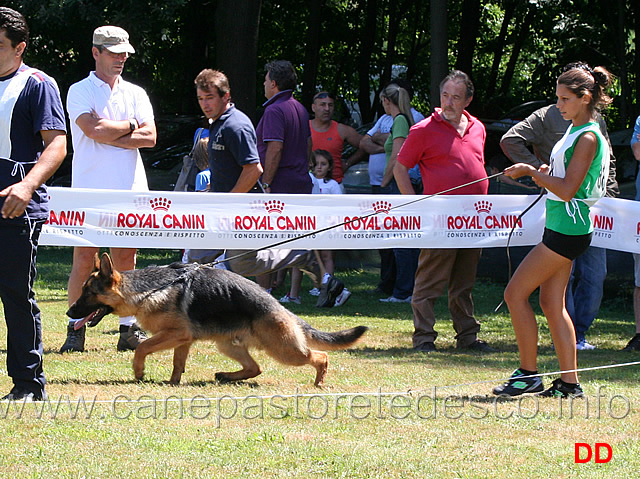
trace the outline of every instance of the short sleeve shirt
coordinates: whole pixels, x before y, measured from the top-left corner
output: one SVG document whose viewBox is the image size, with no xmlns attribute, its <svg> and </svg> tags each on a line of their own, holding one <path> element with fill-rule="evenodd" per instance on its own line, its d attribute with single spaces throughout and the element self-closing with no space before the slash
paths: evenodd
<svg viewBox="0 0 640 479">
<path fill-rule="evenodd" d="M 209 141 L 208 146 L 211 175 L 211 192 L 230 192 L 236 184 L 244 166 L 250 164 L 260 162 L 257 147 L 255 130 L 249 118 L 231 104 L 228 109 L 215 121 L 211 125 L 209 131 Z"/>
<path fill-rule="evenodd" d="M 72 174 L 72 187 L 78 187 L 104 189 L 121 189 L 145 192 L 148 188 L 143 162 L 138 149 L 128 149 L 100 143 L 87 137 L 75 122 L 82 114 L 95 112 L 99 117 L 111 120 L 127 120 L 134 119 L 140 124 L 153 122 L 154 118 L 152 106 L 146 92 L 140 87 L 124 80 L 120 76 L 112 90 L 108 83 L 104 82 L 92 72 L 88 77 L 72 85 L 69 90 L 67 98 L 67 109 L 70 121 L 74 154 Z"/>
<path fill-rule="evenodd" d="M 57 85 L 53 79 L 44 73 L 23 64 L 17 71 L 5 77 L 0 77 L 0 190 L 21 181 L 39 158 L 45 147 L 40 132 L 44 130 L 56 130 L 66 132 L 65 116 Z M 35 192 L 26 209 L 26 214 L 32 219 L 45 219 L 48 215 L 48 196 L 45 185 L 41 185 Z M 4 197 L 0 197 L 0 209 L 4 202 Z"/>
<path fill-rule="evenodd" d="M 410 132 L 397 157 L 398 162 L 410 169 L 418 163 L 424 187 L 424 195 L 433 194 L 474 181 L 487 177 L 484 165 L 484 145 L 486 132 L 483 124 L 465 111 L 463 114 L 467 117 L 468 123 L 465 133 L 462 137 L 454 127 L 441 116 L 441 109 L 437 109 L 432 115 L 412 126 Z M 487 194 L 488 180 L 479 182 L 453 191 L 447 194 L 458 195 Z"/>
</svg>

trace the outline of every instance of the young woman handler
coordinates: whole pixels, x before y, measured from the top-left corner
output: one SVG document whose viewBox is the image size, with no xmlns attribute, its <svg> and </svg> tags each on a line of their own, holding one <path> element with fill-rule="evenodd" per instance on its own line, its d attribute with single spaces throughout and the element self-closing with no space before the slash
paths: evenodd
<svg viewBox="0 0 640 479">
<path fill-rule="evenodd" d="M 557 107 L 564 118 L 572 122 L 564 136 L 553 148 L 550 165 L 544 165 L 538 170 L 528 164 L 518 163 L 506 169 L 504 174 L 514 179 L 530 175 L 536 184 L 547 190 L 545 227 L 542 242 L 532 249 L 519 266 L 505 290 L 505 300 L 509 308 L 520 355 L 520 366 L 506 383 L 493 389 L 493 394 L 512 396 L 543 391 L 543 382 L 537 375 L 537 355 L 538 329 L 534 313 L 529 301 L 530 295 L 540 286 L 540 306 L 547 319 L 562 374 L 541 396 L 577 397 L 584 395 L 578 380 L 575 330 L 565 307 L 564 298 L 573 260 L 589 247 L 594 229 L 589 214 L 590 207 L 604 195 L 609 166 L 609 146 L 594 118 L 596 111 L 613 101 L 606 93 L 613 76 L 603 67 L 590 68 L 586 63 L 579 62 L 568 65 L 558 79 L 556 89 Z"/>
</svg>

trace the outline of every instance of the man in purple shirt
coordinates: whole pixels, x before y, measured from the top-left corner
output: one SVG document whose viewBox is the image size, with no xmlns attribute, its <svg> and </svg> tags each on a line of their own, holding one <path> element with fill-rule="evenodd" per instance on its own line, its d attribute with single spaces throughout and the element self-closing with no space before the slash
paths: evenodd
<svg viewBox="0 0 640 479">
<path fill-rule="evenodd" d="M 312 184 L 309 174 L 309 160 L 311 152 L 311 136 L 308 113 L 301 103 L 293 98 L 293 91 L 296 86 L 297 76 L 294 68 L 290 61 L 273 61 L 266 65 L 264 88 L 267 100 L 264 104 L 265 110 L 256 130 L 258 143 L 258 151 L 263 168 L 262 183 L 267 193 L 312 193 Z"/>
</svg>

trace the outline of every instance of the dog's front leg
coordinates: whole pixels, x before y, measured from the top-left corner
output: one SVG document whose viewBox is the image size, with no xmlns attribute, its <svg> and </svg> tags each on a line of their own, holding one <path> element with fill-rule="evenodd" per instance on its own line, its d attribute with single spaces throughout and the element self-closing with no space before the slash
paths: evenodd
<svg viewBox="0 0 640 479">
<path fill-rule="evenodd" d="M 163 350 L 180 348 L 186 343 L 190 345 L 193 341 L 193 337 L 187 331 L 172 329 L 170 330 L 164 330 L 160 331 L 138 345 L 134 353 L 133 364 L 134 375 L 137 380 L 142 380 L 144 373 L 144 369 L 146 356 L 154 352 Z M 184 369 L 184 363 L 181 368 Z M 186 362 L 186 354 L 184 359 Z"/>
<path fill-rule="evenodd" d="M 175 348 L 174 350 L 173 367 L 173 371 L 169 382 L 172 385 L 179 385 L 181 377 L 185 370 L 185 366 L 189 351 L 192 343 L 187 343 Z"/>
</svg>

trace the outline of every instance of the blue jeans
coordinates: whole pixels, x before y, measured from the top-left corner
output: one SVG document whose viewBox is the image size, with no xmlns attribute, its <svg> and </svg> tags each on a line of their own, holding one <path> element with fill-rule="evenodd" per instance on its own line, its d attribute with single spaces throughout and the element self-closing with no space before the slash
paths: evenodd
<svg viewBox="0 0 640 479">
<path fill-rule="evenodd" d="M 567 288 L 566 299 L 566 307 L 574 325 L 577 341 L 585 340 L 585 334 L 593 322 L 598 312 L 603 294 L 603 284 L 607 272 L 606 261 L 606 249 L 591 246 L 574 261 L 571 274 Z"/>
<path fill-rule="evenodd" d="M 420 249 L 410 248 L 394 248 L 393 253 L 395 257 L 396 271 L 395 281 L 392 295 L 399 299 L 405 299 L 413 294 L 414 283 L 418 260 L 420 253 Z"/>
</svg>

